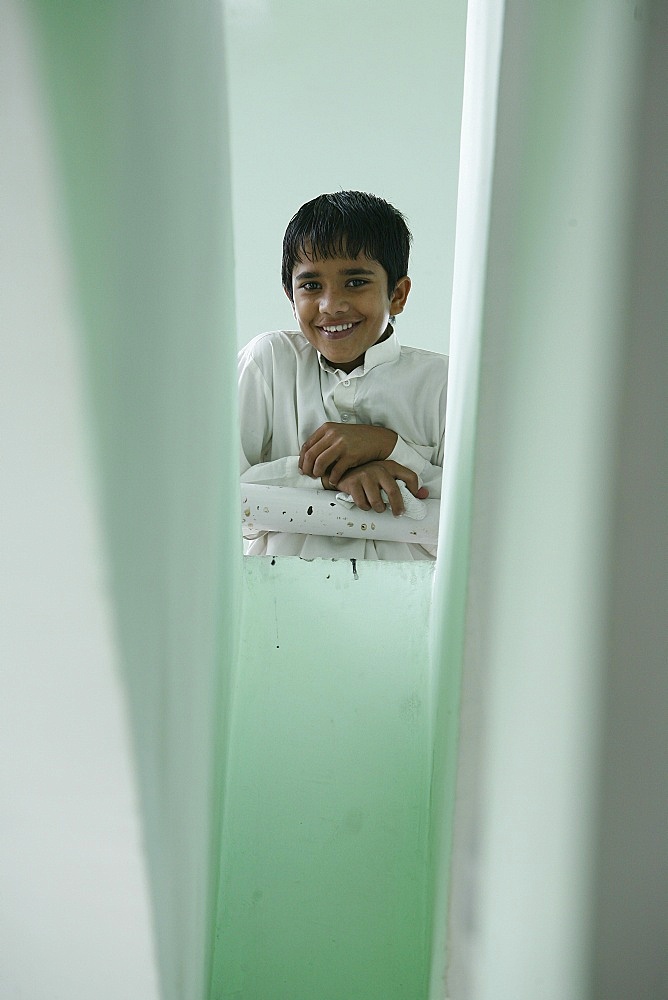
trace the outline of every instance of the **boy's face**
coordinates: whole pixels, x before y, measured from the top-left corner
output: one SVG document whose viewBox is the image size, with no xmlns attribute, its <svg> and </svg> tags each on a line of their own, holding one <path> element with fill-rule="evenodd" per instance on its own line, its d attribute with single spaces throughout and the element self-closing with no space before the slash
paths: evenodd
<svg viewBox="0 0 668 1000">
<path fill-rule="evenodd" d="M 402 312 L 410 289 L 410 278 L 401 278 L 389 297 L 387 271 L 376 261 L 359 254 L 358 258 L 336 257 L 313 261 L 308 257 L 299 259 L 292 274 L 293 310 L 301 331 L 309 341 L 330 363 L 346 372 L 350 372 L 362 363 L 365 352 L 388 332 L 389 318 Z"/>
</svg>

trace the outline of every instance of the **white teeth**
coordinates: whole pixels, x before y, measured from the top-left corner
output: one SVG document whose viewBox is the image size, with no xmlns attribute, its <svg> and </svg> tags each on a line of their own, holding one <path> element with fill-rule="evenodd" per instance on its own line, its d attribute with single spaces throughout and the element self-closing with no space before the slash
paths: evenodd
<svg viewBox="0 0 668 1000">
<path fill-rule="evenodd" d="M 348 324 L 332 326 L 323 326 L 322 329 L 327 333 L 342 332 L 352 328 L 354 324 L 349 322 Z"/>
</svg>

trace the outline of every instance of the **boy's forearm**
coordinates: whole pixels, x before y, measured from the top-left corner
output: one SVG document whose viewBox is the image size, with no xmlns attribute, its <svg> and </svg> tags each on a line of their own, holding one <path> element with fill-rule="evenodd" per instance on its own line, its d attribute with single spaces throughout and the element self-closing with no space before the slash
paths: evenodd
<svg viewBox="0 0 668 1000">
<path fill-rule="evenodd" d="M 253 483 L 257 485 L 284 486 L 295 488 L 320 488 L 318 480 L 308 479 L 301 475 L 298 469 L 298 456 L 287 456 L 287 457 L 267 462 L 257 463 L 250 465 L 243 461 L 240 479 L 241 483 Z"/>
</svg>

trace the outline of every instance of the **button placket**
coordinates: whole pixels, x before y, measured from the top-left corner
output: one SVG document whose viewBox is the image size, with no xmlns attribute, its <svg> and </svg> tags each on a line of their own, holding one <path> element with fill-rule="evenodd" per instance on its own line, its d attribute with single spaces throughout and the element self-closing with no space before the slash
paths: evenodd
<svg viewBox="0 0 668 1000">
<path fill-rule="evenodd" d="M 334 395 L 334 400 L 340 415 L 341 421 L 347 423 L 356 421 L 354 410 L 355 391 L 354 380 L 349 379 L 345 379 L 340 381 L 336 387 Z"/>
</svg>

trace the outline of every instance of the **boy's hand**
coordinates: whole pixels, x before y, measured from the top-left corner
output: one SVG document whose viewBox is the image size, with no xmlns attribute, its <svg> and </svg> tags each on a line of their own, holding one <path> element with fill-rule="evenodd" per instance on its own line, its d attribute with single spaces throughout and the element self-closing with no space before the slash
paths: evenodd
<svg viewBox="0 0 668 1000">
<path fill-rule="evenodd" d="M 427 487 L 419 487 L 417 475 L 411 470 L 393 461 L 374 461 L 350 470 L 339 479 L 337 486 L 333 485 L 326 475 L 322 476 L 322 483 L 325 489 L 333 489 L 350 494 L 358 507 L 364 510 L 373 509 L 379 513 L 385 510 L 386 506 L 380 494 L 383 489 L 386 493 L 394 516 L 398 516 L 404 512 L 404 505 L 396 480 L 402 480 L 413 495 L 419 499 L 425 500 L 429 494 Z"/>
<path fill-rule="evenodd" d="M 361 424 L 347 424 L 328 422 L 320 426 L 302 446 L 299 458 L 299 469 L 303 474 L 316 478 L 322 477 L 326 474 L 332 486 L 337 486 L 341 478 L 348 470 L 372 462 L 386 459 L 394 448 L 397 441 L 397 433 L 387 428 Z"/>
</svg>

